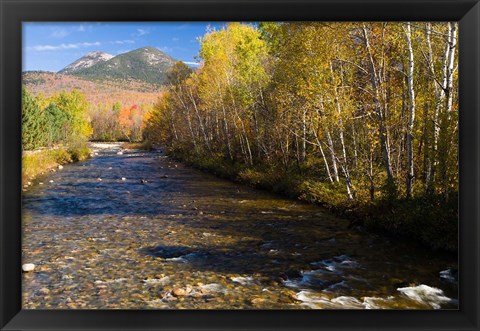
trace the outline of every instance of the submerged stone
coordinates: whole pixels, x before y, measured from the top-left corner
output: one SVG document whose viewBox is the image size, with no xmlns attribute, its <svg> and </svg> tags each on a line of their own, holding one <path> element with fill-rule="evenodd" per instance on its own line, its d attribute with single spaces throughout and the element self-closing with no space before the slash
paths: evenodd
<svg viewBox="0 0 480 331">
<path fill-rule="evenodd" d="M 23 264 L 22 266 L 22 270 L 25 272 L 29 272 L 34 270 L 35 269 L 35 265 L 32 263 L 26 263 L 28 264 Z"/>
</svg>

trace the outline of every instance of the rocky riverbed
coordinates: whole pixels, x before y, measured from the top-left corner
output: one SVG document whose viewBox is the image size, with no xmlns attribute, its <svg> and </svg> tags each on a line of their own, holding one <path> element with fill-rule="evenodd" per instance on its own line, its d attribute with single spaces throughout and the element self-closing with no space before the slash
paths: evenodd
<svg viewBox="0 0 480 331">
<path fill-rule="evenodd" d="M 458 309 L 457 266 L 456 257 L 432 252 L 415 245 L 348 228 L 348 222 L 319 207 L 290 200 L 223 180 L 173 161 L 160 151 L 122 150 L 120 144 L 95 144 L 92 159 L 70 165 L 37 179 L 23 195 L 23 264 L 32 263 L 36 268 L 23 273 L 23 309 L 62 309 L 303 309 L 454 309 Z"/>
</svg>

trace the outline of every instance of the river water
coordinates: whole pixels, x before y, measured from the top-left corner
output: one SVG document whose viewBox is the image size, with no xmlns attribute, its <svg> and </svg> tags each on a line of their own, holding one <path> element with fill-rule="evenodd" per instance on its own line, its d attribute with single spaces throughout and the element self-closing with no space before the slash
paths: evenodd
<svg viewBox="0 0 480 331">
<path fill-rule="evenodd" d="M 119 144 L 96 144 L 96 156 L 88 160 L 70 165 L 37 179 L 23 194 L 23 214 L 22 263 L 35 263 L 35 271 L 23 273 L 23 309 L 60 309 L 117 309 L 361 309 L 458 309 L 457 257 L 432 252 L 418 246 L 365 232 L 360 229 L 348 229 L 348 221 L 337 217 L 320 207 L 301 203 L 220 179 L 172 160 L 158 151 L 121 150 Z"/>
</svg>

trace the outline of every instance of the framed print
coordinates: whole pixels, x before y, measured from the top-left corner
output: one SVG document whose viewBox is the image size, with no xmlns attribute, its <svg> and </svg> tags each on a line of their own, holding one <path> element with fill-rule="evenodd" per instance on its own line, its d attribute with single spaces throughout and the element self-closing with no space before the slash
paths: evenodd
<svg viewBox="0 0 480 331">
<path fill-rule="evenodd" d="M 237 1 L 111 1 L 1 0 L 1 215 L 0 324 L 2 330 L 97 329 L 280 329 L 411 329 L 479 330 L 478 220 L 479 158 L 479 5 L 477 1 Z"/>
</svg>

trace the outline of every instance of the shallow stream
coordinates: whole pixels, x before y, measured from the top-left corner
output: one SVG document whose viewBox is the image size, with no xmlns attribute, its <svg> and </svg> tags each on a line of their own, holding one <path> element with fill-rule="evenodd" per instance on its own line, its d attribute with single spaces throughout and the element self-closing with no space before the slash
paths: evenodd
<svg viewBox="0 0 480 331">
<path fill-rule="evenodd" d="M 38 179 L 23 194 L 23 263 L 35 263 L 35 271 L 23 273 L 23 308 L 60 309 L 70 308 L 143 309 L 307 309 L 312 308 L 341 309 L 367 308 L 380 309 L 458 309 L 457 264 L 456 257 L 432 252 L 422 247 L 358 230 L 348 229 L 348 221 L 337 217 L 321 207 L 301 203 L 220 179 L 172 160 L 158 151 L 122 150 L 119 144 L 97 144 L 94 158 L 67 166 Z"/>
</svg>

